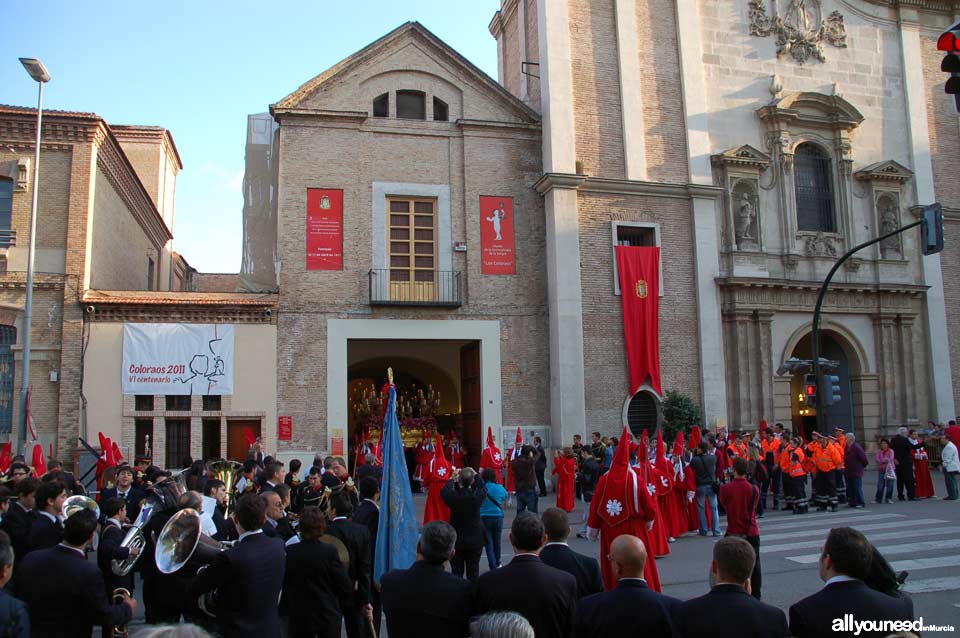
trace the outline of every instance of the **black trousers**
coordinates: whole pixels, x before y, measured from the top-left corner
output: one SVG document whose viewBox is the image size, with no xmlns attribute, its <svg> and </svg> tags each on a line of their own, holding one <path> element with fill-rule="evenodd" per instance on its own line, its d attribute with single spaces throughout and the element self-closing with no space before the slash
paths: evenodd
<svg viewBox="0 0 960 638">
<path fill-rule="evenodd" d="M 825 472 L 817 470 L 814 481 L 815 501 L 820 509 L 824 509 L 828 507 L 836 508 L 838 503 L 836 485 L 836 475 L 834 470 Z"/>
<path fill-rule="evenodd" d="M 459 577 L 463 577 L 466 573 L 466 578 L 472 582 L 476 582 L 479 576 L 479 564 L 483 548 L 465 548 L 457 547 L 454 556 L 450 561 L 452 574 Z"/>
<path fill-rule="evenodd" d="M 363 612 L 362 606 L 356 600 L 352 600 L 350 605 L 342 608 L 343 619 L 348 638 L 369 638 L 369 632 L 367 628 L 367 622 Z"/>
<path fill-rule="evenodd" d="M 914 466 L 912 460 L 906 463 L 902 463 L 895 466 L 895 470 L 897 479 L 897 492 L 899 501 L 904 499 L 904 487 L 906 491 L 907 498 L 913 499 L 915 495 Z"/>
<path fill-rule="evenodd" d="M 545 467 L 535 466 L 535 472 L 539 488 L 540 496 L 543 497 L 547 496 L 545 481 Z"/>
</svg>

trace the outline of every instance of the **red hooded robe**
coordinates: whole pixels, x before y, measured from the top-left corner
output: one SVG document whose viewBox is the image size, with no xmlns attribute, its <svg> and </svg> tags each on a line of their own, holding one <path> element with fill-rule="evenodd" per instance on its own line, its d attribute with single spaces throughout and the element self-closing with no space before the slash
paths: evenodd
<svg viewBox="0 0 960 638">
<path fill-rule="evenodd" d="M 518 425 L 514 448 L 511 449 L 507 461 L 507 465 L 506 488 L 508 493 L 512 494 L 516 492 L 511 464 L 513 460 L 519 457 L 521 453 L 523 441 L 522 436 L 521 429 Z"/>
<path fill-rule="evenodd" d="M 495 471 L 497 484 L 502 484 L 503 478 L 502 479 L 503 458 L 500 450 L 496 447 L 492 431 L 492 427 L 488 427 L 486 446 L 482 453 L 481 457 L 480 466 L 481 470 L 489 468 Z"/>
<path fill-rule="evenodd" d="M 557 496 L 556 507 L 570 513 L 575 508 L 574 487 L 574 482 L 576 471 L 576 460 L 573 458 L 562 457 L 556 458 L 552 474 L 557 476 L 556 492 Z"/>
<path fill-rule="evenodd" d="M 610 562 L 602 558 L 608 555 L 613 539 L 622 534 L 630 534 L 642 539 L 649 556 L 643 573 L 649 587 L 656 591 L 662 591 L 647 528 L 648 523 L 655 521 L 656 513 L 654 501 L 645 488 L 642 478 L 629 464 L 629 430 L 625 428 L 615 453 L 610 470 L 599 479 L 594 497 L 591 502 L 587 526 L 599 531 L 601 566 L 605 589 L 610 590 L 617 586 Z"/>
<path fill-rule="evenodd" d="M 442 489 L 453 475 L 453 469 L 450 463 L 445 458 L 442 444 L 438 444 L 432 459 L 428 462 L 424 475 L 428 493 L 424 514 L 423 525 L 438 519 L 449 523 L 450 517 L 450 511 L 440 494 Z"/>
<path fill-rule="evenodd" d="M 667 458 L 665 452 L 665 445 L 661 428 L 657 434 L 655 465 L 659 473 L 657 491 L 658 504 L 662 517 L 667 536 L 676 538 L 687 530 L 679 531 L 686 523 L 686 508 L 680 510 L 675 499 L 673 485 L 674 469 L 673 465 Z"/>
</svg>

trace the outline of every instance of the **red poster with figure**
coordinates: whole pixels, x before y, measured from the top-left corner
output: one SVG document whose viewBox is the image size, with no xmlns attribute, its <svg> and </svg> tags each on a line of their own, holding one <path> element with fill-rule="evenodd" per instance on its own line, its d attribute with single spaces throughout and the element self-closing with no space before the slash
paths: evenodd
<svg viewBox="0 0 960 638">
<path fill-rule="evenodd" d="M 306 270 L 343 270 L 343 189 L 307 189 Z"/>
<path fill-rule="evenodd" d="M 512 198 L 496 196 L 480 196 L 481 262 L 481 273 L 488 275 L 516 275 L 516 263 Z"/>
<path fill-rule="evenodd" d="M 280 416 L 278 419 L 278 440 L 283 440 L 288 441 L 292 440 L 292 416 Z"/>
</svg>

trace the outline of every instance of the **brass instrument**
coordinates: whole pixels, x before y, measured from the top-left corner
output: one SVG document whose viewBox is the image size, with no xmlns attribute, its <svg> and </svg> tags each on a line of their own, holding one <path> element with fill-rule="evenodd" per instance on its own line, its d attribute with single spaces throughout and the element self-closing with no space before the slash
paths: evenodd
<svg viewBox="0 0 960 638">
<path fill-rule="evenodd" d="M 112 559 L 111 564 L 111 571 L 118 576 L 124 576 L 130 573 L 145 548 L 147 539 L 142 531 L 153 513 L 157 503 L 153 502 L 148 502 L 143 505 L 135 522 L 129 527 L 120 547 L 130 549 L 137 548 L 136 556 L 129 552 L 127 559 Z"/>
<path fill-rule="evenodd" d="M 95 500 L 86 496 L 75 495 L 66 499 L 63 503 L 61 509 L 61 515 L 64 520 L 77 513 L 84 510 L 92 511 L 98 520 L 100 513 L 98 505 Z"/>
<path fill-rule="evenodd" d="M 235 491 L 236 485 L 242 473 L 243 465 L 235 461 L 227 460 L 218 460 L 209 465 L 208 470 L 214 474 L 216 478 L 224 483 L 228 497 L 227 511 L 233 511 L 235 504 Z"/>
<path fill-rule="evenodd" d="M 195 509 L 187 508 L 177 512 L 166 524 L 156 542 L 155 558 L 158 571 L 165 574 L 177 573 L 190 559 L 195 557 L 203 564 L 198 571 L 198 575 L 220 553 L 224 551 L 223 544 L 202 533 L 200 515 Z M 202 594 L 198 601 L 199 608 L 211 617 L 216 617 L 216 590 Z"/>
<path fill-rule="evenodd" d="M 111 597 L 113 603 L 116 604 L 121 603 L 128 598 L 133 597 L 130 591 L 121 587 L 113 590 Z M 111 627 L 111 638 L 128 638 L 129 634 L 128 624 L 124 624 L 122 625 L 115 625 Z"/>
</svg>

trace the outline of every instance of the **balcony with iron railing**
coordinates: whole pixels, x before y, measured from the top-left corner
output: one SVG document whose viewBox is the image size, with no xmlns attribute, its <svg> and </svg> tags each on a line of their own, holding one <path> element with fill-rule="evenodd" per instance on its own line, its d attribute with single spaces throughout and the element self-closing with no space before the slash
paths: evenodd
<svg viewBox="0 0 960 638">
<path fill-rule="evenodd" d="M 371 269 L 369 273 L 369 286 L 370 304 L 376 306 L 408 306 L 457 307 L 462 306 L 462 286 L 461 271 L 410 270 L 406 269 Z"/>
<path fill-rule="evenodd" d="M 17 233 L 15 229 L 5 228 L 0 228 L 0 248 L 7 248 L 16 246 Z"/>
</svg>

